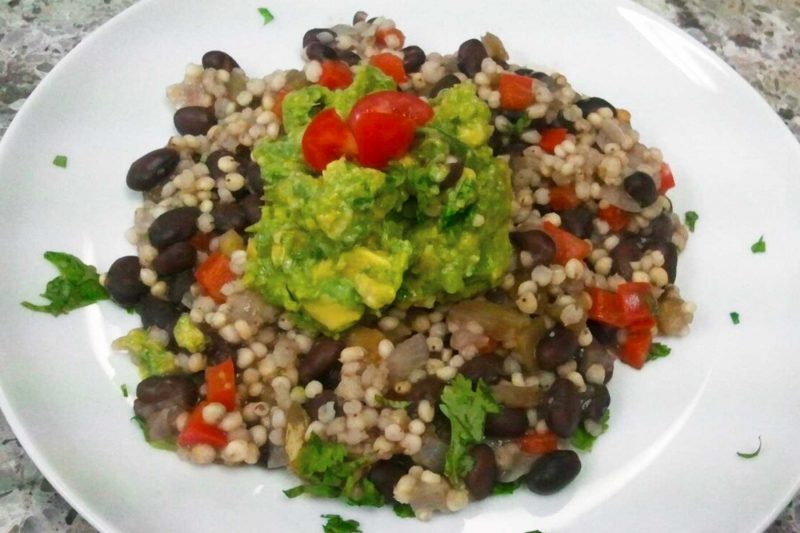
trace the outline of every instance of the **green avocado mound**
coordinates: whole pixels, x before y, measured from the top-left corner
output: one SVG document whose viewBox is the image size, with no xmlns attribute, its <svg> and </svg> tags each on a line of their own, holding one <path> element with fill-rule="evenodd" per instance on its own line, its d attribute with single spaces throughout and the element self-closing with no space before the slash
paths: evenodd
<svg viewBox="0 0 800 533">
<path fill-rule="evenodd" d="M 432 307 L 436 302 L 467 298 L 497 285 L 509 266 L 511 251 L 508 235 L 511 206 L 510 169 L 505 161 L 495 158 L 487 142 L 492 131 L 490 108 L 476 96 L 474 85 L 466 82 L 441 92 L 431 103 L 435 117 L 417 132 L 417 140 L 409 153 L 380 172 L 343 159 L 333 162 L 318 176 L 305 165 L 301 148 L 302 135 L 314 112 L 333 106 L 345 118 L 358 98 L 368 93 L 395 88 L 393 81 L 371 66 L 358 71 L 351 86 L 335 92 L 315 85 L 287 94 L 283 104 L 285 136 L 261 142 L 253 151 L 265 182 L 265 201 L 261 221 L 252 227 L 245 282 L 260 291 L 266 300 L 293 312 L 299 326 L 336 333 L 354 324 L 367 312 L 377 313 L 389 305 Z M 443 185 L 453 157 L 464 163 L 464 170 L 457 182 Z"/>
</svg>

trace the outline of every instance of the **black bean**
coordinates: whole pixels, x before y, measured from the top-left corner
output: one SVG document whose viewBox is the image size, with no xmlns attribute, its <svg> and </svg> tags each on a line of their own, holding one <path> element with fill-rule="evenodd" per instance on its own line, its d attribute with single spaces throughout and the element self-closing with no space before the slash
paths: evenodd
<svg viewBox="0 0 800 533">
<path fill-rule="evenodd" d="M 576 133 L 574 122 L 569 120 L 565 118 L 563 114 L 563 110 L 558 112 L 556 117 L 549 125 L 549 127 L 556 128 L 565 128 L 568 132 L 572 133 Z"/>
<path fill-rule="evenodd" d="M 142 323 L 145 328 L 156 326 L 172 335 L 174 327 L 181 313 L 175 305 L 147 294 L 138 304 L 136 309 L 140 316 Z"/>
<path fill-rule="evenodd" d="M 357 11 L 354 15 L 352 24 L 354 26 L 360 22 L 366 21 L 366 20 L 368 16 L 366 12 L 362 11 Z"/>
<path fill-rule="evenodd" d="M 251 192 L 259 197 L 263 195 L 264 187 L 264 183 L 259 166 L 255 161 L 251 161 L 246 165 L 244 175 L 247 181 L 248 188 Z"/>
<path fill-rule="evenodd" d="M 638 238 L 634 236 L 624 236 L 619 243 L 610 252 L 610 256 L 612 260 L 612 272 L 620 275 L 627 280 L 631 279 L 633 269 L 629 263 L 641 260 L 643 252 Z"/>
<path fill-rule="evenodd" d="M 668 213 L 662 213 L 650 222 L 649 227 L 650 234 L 652 238 L 664 241 L 671 241 L 674 232 L 674 228 L 671 215 Z"/>
<path fill-rule="evenodd" d="M 490 355 L 479 355 L 468 361 L 460 367 L 459 372 L 464 376 L 474 382 L 477 382 L 480 378 L 487 384 L 491 385 L 498 383 L 504 374 L 503 359 L 499 356 L 488 354 Z"/>
<path fill-rule="evenodd" d="M 197 251 L 193 246 L 186 242 L 180 242 L 172 245 L 159 252 L 151 264 L 154 271 L 161 276 L 168 276 L 192 268 L 195 264 L 197 257 Z"/>
<path fill-rule="evenodd" d="M 593 365 L 599 364 L 605 371 L 604 378 L 604 383 L 608 383 L 612 378 L 614 370 L 614 365 L 616 358 L 614 354 L 618 349 L 618 344 L 616 340 L 616 328 L 611 328 L 613 331 L 607 345 L 601 344 L 596 336 L 589 345 L 583 348 L 579 363 L 579 370 L 582 374 L 586 375 L 589 369 Z M 587 321 L 587 325 L 591 322 L 598 323 L 594 321 Z"/>
<path fill-rule="evenodd" d="M 400 461 L 392 459 L 382 460 L 375 463 L 370 469 L 367 475 L 367 479 L 371 482 L 383 496 L 387 502 L 391 502 L 395 501 L 394 494 L 394 489 L 397 483 L 409 470 L 410 467 Z"/>
<path fill-rule="evenodd" d="M 583 395 L 582 407 L 582 411 L 586 417 L 596 421 L 600 419 L 609 407 L 611 401 L 609 392 L 606 386 L 601 384 L 589 384 L 586 391 Z"/>
<path fill-rule="evenodd" d="M 197 231 L 197 219 L 201 212 L 195 207 L 180 207 L 165 212 L 155 219 L 148 230 L 148 236 L 151 244 L 160 250 L 178 242 L 188 241 Z"/>
<path fill-rule="evenodd" d="M 623 184 L 624 190 L 643 207 L 653 204 L 658 199 L 658 193 L 653 178 L 647 173 L 640 171 L 636 171 L 624 179 Z"/>
<path fill-rule="evenodd" d="M 214 219 L 214 227 L 217 232 L 223 233 L 231 229 L 241 232 L 247 227 L 247 220 L 244 211 L 240 205 L 236 203 L 225 203 L 227 204 L 218 203 L 212 209 L 211 214 Z"/>
<path fill-rule="evenodd" d="M 524 76 L 532 78 L 538 80 L 542 82 L 546 85 L 551 85 L 554 81 L 552 77 L 542 72 L 535 71 L 531 69 L 527 68 L 522 68 L 514 71 L 515 74 Z"/>
<path fill-rule="evenodd" d="M 217 123 L 217 119 L 213 109 L 209 107 L 195 106 L 189 106 L 178 109 L 175 113 L 173 119 L 176 130 L 183 135 L 205 135 L 211 127 Z"/>
<path fill-rule="evenodd" d="M 157 405 L 159 409 L 174 405 L 184 410 L 190 409 L 197 403 L 198 393 L 198 386 L 187 376 L 152 376 L 145 379 L 138 384 L 136 390 L 137 398 L 134 403 L 134 412 L 139 416 L 144 416 L 148 407 L 152 408 Z"/>
<path fill-rule="evenodd" d="M 309 30 L 304 34 L 302 42 L 302 47 L 305 48 L 310 44 L 314 42 L 320 42 L 319 35 L 322 33 L 327 33 L 335 38 L 336 34 L 333 30 L 326 28 L 315 28 Z"/>
<path fill-rule="evenodd" d="M 558 450 L 544 455 L 535 461 L 526 477 L 526 483 L 530 491 L 540 495 L 547 495 L 555 493 L 561 490 L 577 477 L 581 469 L 581 463 L 577 453 L 571 450 Z"/>
<path fill-rule="evenodd" d="M 140 265 L 138 257 L 134 256 L 125 256 L 116 260 L 110 267 L 106 275 L 105 286 L 112 300 L 124 307 L 130 307 L 136 304 L 150 289 L 140 280 Z"/>
<path fill-rule="evenodd" d="M 336 394 L 331 390 L 323 390 L 322 392 L 313 398 L 308 400 L 304 405 L 306 411 L 312 420 L 317 420 L 319 415 L 319 409 L 326 404 L 330 402 L 334 402 L 334 406 L 341 412 L 341 406 L 338 404 Z"/>
<path fill-rule="evenodd" d="M 482 61 L 488 57 L 488 54 L 485 47 L 481 41 L 477 39 L 470 39 L 461 44 L 458 50 L 457 57 L 458 66 L 459 70 L 465 74 L 470 78 L 474 77 L 481 69 Z"/>
<path fill-rule="evenodd" d="M 592 233 L 594 214 L 585 206 L 581 206 L 561 212 L 561 227 L 573 234 L 582 239 L 590 238 Z"/>
<path fill-rule="evenodd" d="M 227 156 L 234 157 L 233 153 L 224 149 L 218 149 L 209 154 L 206 160 L 206 164 L 209 170 L 210 176 L 215 179 L 224 178 L 226 173 L 220 170 L 218 165 L 220 158 Z"/>
<path fill-rule="evenodd" d="M 337 360 L 322 376 L 318 378 L 324 388 L 334 390 L 339 385 L 341 378 L 342 363 Z"/>
<path fill-rule="evenodd" d="M 131 164 L 126 177 L 127 186 L 134 191 L 147 191 L 159 185 L 168 178 L 177 165 L 180 159 L 179 153 L 170 148 L 161 148 L 152 151 L 141 157 Z"/>
<path fill-rule="evenodd" d="M 233 157 L 241 166 L 245 166 L 252 161 L 251 156 L 251 148 L 243 145 L 237 146 Z"/>
<path fill-rule="evenodd" d="M 478 444 L 471 449 L 469 453 L 473 460 L 473 466 L 465 478 L 465 484 L 473 500 L 480 500 L 484 499 L 490 495 L 496 479 L 498 475 L 498 470 L 494 452 L 491 447 L 485 444 Z"/>
<path fill-rule="evenodd" d="M 678 250 L 675 244 L 670 241 L 666 241 L 654 240 L 647 245 L 647 249 L 651 251 L 660 251 L 664 258 L 664 265 L 662 266 L 666 271 L 668 275 L 668 279 L 669 283 L 674 283 L 676 278 L 678 257 Z"/>
<path fill-rule="evenodd" d="M 224 70 L 231 72 L 234 68 L 238 68 L 239 64 L 228 54 L 222 51 L 218 51 L 210 51 L 204 54 L 202 58 L 202 64 L 203 68 L 213 68 L 219 70 Z"/>
<path fill-rule="evenodd" d="M 168 282 L 168 292 L 167 297 L 170 302 L 177 304 L 181 304 L 184 296 L 190 289 L 195 280 L 193 272 L 190 270 L 186 270 L 177 274 L 171 279 Z"/>
<path fill-rule="evenodd" d="M 335 340 L 325 337 L 321 337 L 314 343 L 309 352 L 300 358 L 297 366 L 299 382 L 303 385 L 322 376 L 338 361 L 339 355 L 345 346 L 343 342 Z"/>
<path fill-rule="evenodd" d="M 579 101 L 575 104 L 581 109 L 584 118 L 588 116 L 591 113 L 603 108 L 609 108 L 616 115 L 616 108 L 604 99 L 597 97 L 589 97 Z"/>
<path fill-rule="evenodd" d="M 572 382 L 564 378 L 557 378 L 546 394 L 543 406 L 545 410 L 545 418 L 549 428 L 560 437 L 568 438 L 577 430 L 580 420 L 580 397 Z"/>
<path fill-rule="evenodd" d="M 569 330 L 561 326 L 557 326 L 548 335 L 540 340 L 536 349 L 536 355 L 538 366 L 545 370 L 554 370 L 559 366 L 575 358 L 578 354 L 580 349 L 576 335 Z"/>
<path fill-rule="evenodd" d="M 440 191 L 444 191 L 454 186 L 458 182 L 462 175 L 464 170 L 464 163 L 460 160 L 453 163 L 449 164 L 449 171 L 447 175 L 444 179 L 439 185 Z"/>
<path fill-rule="evenodd" d="M 207 338 L 209 342 L 204 351 L 207 358 L 207 364 L 211 366 L 219 364 L 225 361 L 226 359 L 235 357 L 236 353 L 236 347 L 227 341 L 214 330 L 205 332 Z"/>
<path fill-rule="evenodd" d="M 342 50 L 338 52 L 338 58 L 349 66 L 358 65 L 361 61 L 361 57 L 355 52 L 348 50 Z"/>
<path fill-rule="evenodd" d="M 309 60 L 314 60 L 319 61 L 337 59 L 338 56 L 336 51 L 331 47 L 314 40 L 305 49 L 306 55 Z"/>
<path fill-rule="evenodd" d="M 399 394 L 392 388 L 385 395 L 387 399 L 408 401 L 412 403 L 411 408 L 416 408 L 416 405 L 423 400 L 427 400 L 433 405 L 438 405 L 442 393 L 445 385 L 441 380 L 434 376 L 429 376 L 419 381 L 413 383 L 409 392 L 405 394 Z"/>
<path fill-rule="evenodd" d="M 487 415 L 485 423 L 485 433 L 487 437 L 506 438 L 513 438 L 518 437 L 524 434 L 529 426 L 526 410 L 521 408 L 513 408 L 501 405 L 499 413 L 491 413 Z"/>
<path fill-rule="evenodd" d="M 618 344 L 617 338 L 618 328 L 595 320 L 589 319 L 587 322 L 587 326 L 592 334 L 593 339 L 597 341 L 603 346 L 609 348 L 616 348 Z"/>
<path fill-rule="evenodd" d="M 413 45 L 402 49 L 403 55 L 403 61 L 405 72 L 410 73 L 418 72 L 426 59 L 425 53 L 419 46 Z"/>
<path fill-rule="evenodd" d="M 513 243 L 521 250 L 527 251 L 532 257 L 533 261 L 533 267 L 540 265 L 548 266 L 554 262 L 556 249 L 554 241 L 549 235 L 542 231 L 538 230 L 528 230 L 530 231 L 514 232 L 510 233 L 510 237 Z"/>
<path fill-rule="evenodd" d="M 259 458 L 257 463 L 258 465 L 266 468 L 269 464 L 270 454 L 270 443 L 268 442 L 259 447 Z"/>
<path fill-rule="evenodd" d="M 449 88 L 454 86 L 460 83 L 460 79 L 456 76 L 452 74 L 448 74 L 435 83 L 430 92 L 430 97 L 434 98 L 442 91 Z"/>
<path fill-rule="evenodd" d="M 261 199 L 255 193 L 247 196 L 240 202 L 245 215 L 248 225 L 254 224 L 260 220 L 262 212 L 261 208 L 262 204 Z"/>
</svg>

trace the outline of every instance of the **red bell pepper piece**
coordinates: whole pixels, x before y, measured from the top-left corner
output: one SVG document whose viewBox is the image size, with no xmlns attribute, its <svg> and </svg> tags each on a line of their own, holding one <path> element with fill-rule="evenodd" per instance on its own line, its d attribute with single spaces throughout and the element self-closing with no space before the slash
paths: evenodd
<svg viewBox="0 0 800 533">
<path fill-rule="evenodd" d="M 229 358 L 217 365 L 207 368 L 205 372 L 206 384 L 206 397 L 209 402 L 218 402 L 225 406 L 228 411 L 232 411 L 236 406 L 236 393 L 235 370 L 234 364 L 232 358 Z"/>
<path fill-rule="evenodd" d="M 627 327 L 628 323 L 625 318 L 622 303 L 617 293 L 595 287 L 589 288 L 589 293 L 592 301 L 592 305 L 589 311 L 589 318 L 605 324 L 619 328 Z"/>
<path fill-rule="evenodd" d="M 558 436 L 549 431 L 543 434 L 539 434 L 534 432 L 527 434 L 520 438 L 519 444 L 522 451 L 529 454 L 544 454 L 549 453 L 558 449 Z"/>
<path fill-rule="evenodd" d="M 377 54 L 371 57 L 369 62 L 373 66 L 379 69 L 385 74 L 393 79 L 398 84 L 400 84 L 408 80 L 408 79 L 402 59 L 391 53 L 386 52 Z"/>
<path fill-rule="evenodd" d="M 228 441 L 224 431 L 214 426 L 208 424 L 204 421 L 202 413 L 203 409 L 209 402 L 200 402 L 194 409 L 190 415 L 184 428 L 181 432 L 178 438 L 178 445 L 185 447 L 190 447 L 199 444 L 208 444 L 215 448 L 220 449 L 226 446 Z"/>
<path fill-rule="evenodd" d="M 609 207 L 600 209 L 598 211 L 598 216 L 609 224 L 610 229 L 613 231 L 619 231 L 627 226 L 631 218 L 630 214 L 615 206 L 611 205 Z"/>
<path fill-rule="evenodd" d="M 675 181 L 670 166 L 666 163 L 662 163 L 660 170 L 660 185 L 658 191 L 660 194 L 664 194 L 667 191 L 675 186 Z"/>
<path fill-rule="evenodd" d="M 556 248 L 555 261 L 560 264 L 564 265 L 571 259 L 575 258 L 581 260 L 588 256 L 591 251 L 591 245 L 582 239 L 581 239 L 569 232 L 561 229 L 549 222 L 544 222 L 543 229 L 553 240 Z"/>
<path fill-rule="evenodd" d="M 555 148 L 565 140 L 568 132 L 566 128 L 549 128 L 541 131 L 541 138 L 539 145 L 544 151 L 551 154 L 554 153 Z"/>
<path fill-rule="evenodd" d="M 640 283 L 630 282 L 621 284 L 617 288 L 617 294 L 620 300 L 623 316 L 627 322 L 627 326 L 637 323 L 647 322 L 652 319 L 650 287 L 649 283 Z"/>
<path fill-rule="evenodd" d="M 500 108 L 510 110 L 523 110 L 535 102 L 535 97 L 533 91 L 533 86 L 534 80 L 529 77 L 511 73 L 504 73 L 500 75 L 498 90 L 500 94 Z"/>
<path fill-rule="evenodd" d="M 622 344 L 620 350 L 620 359 L 625 363 L 637 369 L 641 369 L 647 360 L 652 341 L 652 335 L 649 329 L 634 329 L 628 331 L 626 340 Z"/>
<path fill-rule="evenodd" d="M 567 186 L 557 186 L 550 189 L 550 201 L 549 205 L 556 211 L 561 211 L 575 208 L 580 205 L 580 201 L 577 196 L 573 187 Z"/>
<path fill-rule="evenodd" d="M 376 43 L 381 46 L 387 46 L 388 44 L 387 40 L 391 35 L 397 38 L 399 42 L 399 46 L 395 47 L 398 49 L 403 48 L 405 41 L 405 37 L 402 31 L 396 28 L 382 28 L 376 31 L 375 38 Z"/>
<path fill-rule="evenodd" d="M 230 269 L 228 258 L 223 254 L 218 252 L 214 252 L 198 267 L 195 273 L 195 278 L 209 296 L 218 303 L 224 302 L 226 298 L 222 292 L 222 287 L 227 283 L 237 278 Z"/>
<path fill-rule="evenodd" d="M 323 60 L 321 64 L 322 66 L 322 72 L 318 83 L 332 90 L 347 88 L 351 83 L 353 79 L 353 75 L 348 65 L 341 61 L 335 60 Z"/>
</svg>

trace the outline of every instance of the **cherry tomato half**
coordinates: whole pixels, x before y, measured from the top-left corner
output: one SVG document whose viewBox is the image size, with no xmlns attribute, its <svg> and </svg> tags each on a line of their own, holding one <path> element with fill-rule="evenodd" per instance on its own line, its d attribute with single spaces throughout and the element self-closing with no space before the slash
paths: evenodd
<svg viewBox="0 0 800 533">
<path fill-rule="evenodd" d="M 376 112 L 365 112 L 360 114 L 358 120 L 354 121 L 351 127 L 358 150 L 358 160 L 360 164 L 373 168 L 383 168 L 391 160 L 404 156 L 414 139 L 415 127 L 411 120 L 400 115 Z"/>
<path fill-rule="evenodd" d="M 423 100 L 415 95 L 393 91 L 379 91 L 365 96 L 358 101 L 352 109 L 348 121 L 351 127 L 358 121 L 361 114 L 367 112 L 375 112 L 398 115 L 411 120 L 415 127 L 421 127 L 433 117 L 433 108 Z"/>
<path fill-rule="evenodd" d="M 345 156 L 354 156 L 358 150 L 353 134 L 338 114 L 335 109 L 329 108 L 315 115 L 307 127 L 302 140 L 302 149 L 305 160 L 314 170 L 321 171 L 331 162 Z"/>
<path fill-rule="evenodd" d="M 400 84 L 408 80 L 408 79 L 402 59 L 393 54 L 387 52 L 385 53 L 381 53 L 371 57 L 369 62 L 373 66 L 379 69 L 385 74 L 393 79 L 395 83 Z"/>
<path fill-rule="evenodd" d="M 319 80 L 319 84 L 324 86 L 329 89 L 333 90 L 346 88 L 352 83 L 353 75 L 348 66 L 344 62 L 335 60 L 324 60 L 322 63 L 322 72 Z"/>
</svg>

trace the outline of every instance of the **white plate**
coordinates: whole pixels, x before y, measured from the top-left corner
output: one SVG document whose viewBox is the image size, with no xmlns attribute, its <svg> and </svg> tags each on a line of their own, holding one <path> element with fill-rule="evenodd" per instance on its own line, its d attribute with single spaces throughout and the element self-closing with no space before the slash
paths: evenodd
<svg viewBox="0 0 800 533">
<path fill-rule="evenodd" d="M 181 78 L 184 66 L 210 49 L 228 50 L 250 74 L 299 65 L 300 39 L 306 29 L 348 20 L 359 7 L 394 18 L 410 40 L 427 50 L 452 51 L 464 40 L 490 30 L 503 38 L 515 62 L 546 66 L 567 74 L 575 87 L 629 109 L 645 143 L 662 148 L 679 181 L 673 197 L 677 211 L 698 210 L 698 228 L 681 260 L 678 279 L 684 294 L 700 305 L 691 337 L 670 342 L 674 353 L 639 372 L 621 366 L 613 381 L 611 429 L 584 458 L 583 473 L 567 490 L 548 498 L 524 492 L 475 504 L 457 515 L 435 517 L 425 531 L 509 532 L 754 531 L 765 528 L 798 487 L 800 479 L 800 426 L 797 422 L 800 331 L 795 322 L 800 291 L 799 145 L 761 98 L 721 60 L 673 26 L 627 1 L 495 2 L 416 2 L 341 0 L 328 5 L 269 0 L 275 21 L 264 27 L 256 10 L 262 1 L 156 0 L 141 2 L 101 28 L 61 62 L 31 96 L 0 144 L 0 218 L 3 222 L 2 299 L 0 306 L 0 404 L 23 445 L 53 485 L 91 522 L 103 531 L 321 531 L 321 513 L 338 513 L 359 520 L 367 533 L 417 525 L 398 521 L 389 510 L 359 510 L 331 501 L 285 498 L 279 491 L 295 484 L 287 474 L 251 468 L 194 467 L 146 445 L 131 418 L 131 400 L 121 398 L 121 383 L 134 390 L 137 375 L 126 358 L 109 350 L 110 341 L 134 325 L 136 319 L 106 303 L 56 319 L 24 310 L 18 302 L 35 297 L 54 272 L 40 256 L 46 250 L 67 250 L 102 268 L 131 250 L 123 238 L 138 198 L 123 185 L 129 163 L 150 149 L 163 145 L 173 128 L 163 89 Z M 760 457 L 747 461 L 734 452 L 754 448 L 759 434 L 765 443 Z M 768 253 L 753 256 L 748 247 L 764 233 Z M 70 156 L 66 171 L 50 164 L 56 153 Z M 742 323 L 733 327 L 728 312 L 740 311 Z"/>
</svg>

